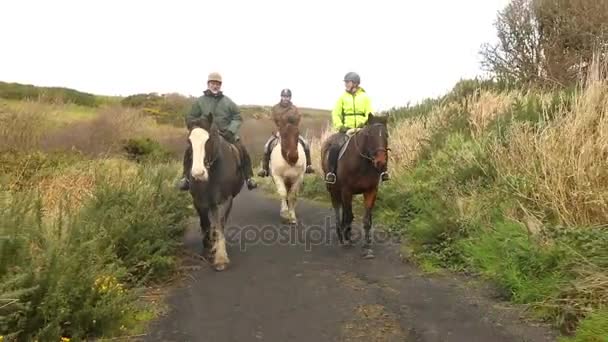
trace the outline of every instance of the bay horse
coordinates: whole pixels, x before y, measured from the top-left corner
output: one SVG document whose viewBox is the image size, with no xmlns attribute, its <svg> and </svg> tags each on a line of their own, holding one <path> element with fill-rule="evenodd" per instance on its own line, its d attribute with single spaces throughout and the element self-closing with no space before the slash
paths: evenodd
<svg viewBox="0 0 608 342">
<path fill-rule="evenodd" d="M 225 224 L 231 211 L 234 198 L 240 193 L 245 179 L 240 166 L 241 157 L 237 148 L 220 135 L 219 130 L 210 117 L 206 124 L 199 124 L 190 131 L 189 140 L 192 147 L 192 165 L 190 175 L 190 193 L 192 197 L 194 206 L 199 216 L 201 230 L 203 238 L 203 244 L 204 254 L 208 255 L 216 271 L 222 271 L 226 269 L 230 261 L 226 249 L 226 241 L 224 233 Z"/>
<path fill-rule="evenodd" d="M 363 194 L 365 210 L 363 221 L 365 233 L 363 248 L 363 257 L 367 259 L 375 258 L 371 246 L 372 212 L 375 204 L 382 172 L 386 169 L 388 158 L 388 130 L 386 124 L 387 118 L 370 114 L 368 120 L 365 125 L 354 133 L 342 147 L 337 165 L 336 182 L 326 186 L 331 198 L 332 206 L 335 212 L 337 233 L 340 244 L 348 246 L 352 244 L 351 235 L 351 225 L 353 220 L 352 201 L 354 195 Z M 343 143 L 343 134 L 333 134 L 322 144 L 321 157 L 323 172 L 327 173 L 329 169 L 328 152 L 333 145 Z"/>
<path fill-rule="evenodd" d="M 281 199 L 280 215 L 283 221 L 292 224 L 297 223 L 295 211 L 297 196 L 301 185 L 302 185 L 306 168 L 306 161 L 303 147 L 299 142 L 299 129 L 295 121 L 292 117 L 288 117 L 285 121 L 279 123 L 279 132 L 278 140 L 271 150 L 269 166 L 269 170 L 278 193 Z"/>
</svg>

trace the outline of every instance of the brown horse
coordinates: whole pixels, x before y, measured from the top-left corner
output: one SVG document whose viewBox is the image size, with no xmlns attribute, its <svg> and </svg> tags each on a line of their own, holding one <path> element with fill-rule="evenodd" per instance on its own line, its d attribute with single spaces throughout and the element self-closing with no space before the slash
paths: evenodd
<svg viewBox="0 0 608 342">
<path fill-rule="evenodd" d="M 234 198 L 239 194 L 244 182 L 244 176 L 240 166 L 240 154 L 235 146 L 222 137 L 216 125 L 211 122 L 207 122 L 197 127 L 193 128 L 189 136 L 189 140 L 192 147 L 192 166 L 190 174 L 190 191 L 194 206 L 198 212 L 203 240 L 203 248 L 213 261 L 214 268 L 219 271 L 224 270 L 230 262 L 227 254 L 224 227 L 231 211 Z"/>
<path fill-rule="evenodd" d="M 353 220 L 352 201 L 354 195 L 363 194 L 364 199 L 365 211 L 363 222 L 365 233 L 365 241 L 363 245 L 363 258 L 374 258 L 371 243 L 372 211 L 376 201 L 381 174 L 386 169 L 388 158 L 388 132 L 386 124 L 386 117 L 380 117 L 370 114 L 367 123 L 350 138 L 347 145 L 341 155 L 337 165 L 336 182 L 332 184 L 327 184 L 327 189 L 330 195 L 336 218 L 336 225 L 337 233 L 340 244 L 351 245 L 351 225 Z M 336 144 L 342 144 L 344 136 L 338 133 L 331 136 L 324 142 L 321 153 L 322 167 L 325 174 L 329 169 L 328 155 L 329 149 Z"/>
</svg>

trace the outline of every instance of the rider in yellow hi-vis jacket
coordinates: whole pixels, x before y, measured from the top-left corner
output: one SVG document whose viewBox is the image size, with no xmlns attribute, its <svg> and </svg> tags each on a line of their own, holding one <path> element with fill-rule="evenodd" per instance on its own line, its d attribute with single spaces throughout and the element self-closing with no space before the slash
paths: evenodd
<svg viewBox="0 0 608 342">
<path fill-rule="evenodd" d="M 332 112 L 332 124 L 335 129 L 346 138 L 346 133 L 349 129 L 361 127 L 366 124 L 369 114 L 373 112 L 370 98 L 363 88 L 360 87 L 360 76 L 354 72 L 349 72 L 344 76 L 345 87 L 345 91 L 337 101 Z M 340 146 L 341 145 L 337 144 L 330 148 L 329 153 L 329 160 L 330 170 L 325 176 L 325 182 L 333 184 L 336 180 L 336 174 L 337 162 Z M 387 171 L 382 174 L 382 182 L 390 179 Z"/>
</svg>

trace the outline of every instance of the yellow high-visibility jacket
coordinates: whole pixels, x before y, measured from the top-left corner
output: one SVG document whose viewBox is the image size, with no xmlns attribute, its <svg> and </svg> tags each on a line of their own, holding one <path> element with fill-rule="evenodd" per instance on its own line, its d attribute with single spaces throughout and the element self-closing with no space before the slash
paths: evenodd
<svg viewBox="0 0 608 342">
<path fill-rule="evenodd" d="M 366 123 L 368 119 L 368 115 L 373 112 L 370 99 L 364 89 L 360 88 L 353 94 L 345 91 L 340 97 L 336 103 L 334 108 L 332 111 L 332 122 L 334 129 L 338 130 L 342 127 L 351 128 L 355 128 L 360 127 Z"/>
</svg>

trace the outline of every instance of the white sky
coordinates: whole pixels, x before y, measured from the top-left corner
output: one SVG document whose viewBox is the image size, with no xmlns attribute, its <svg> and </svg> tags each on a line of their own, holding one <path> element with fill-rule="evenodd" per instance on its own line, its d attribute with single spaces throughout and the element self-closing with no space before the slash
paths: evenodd
<svg viewBox="0 0 608 342">
<path fill-rule="evenodd" d="M 373 1 L 311 0 L 305 1 L 243 0 L 188 1 L 66 0 L 1 0 L 0 5 L 0 80 L 48 86 L 63 86 L 98 94 L 123 95 L 144 92 L 175 92 L 198 96 L 205 88 L 207 73 L 218 70 L 224 77 L 223 91 L 238 104 L 272 104 L 278 102 L 281 88 L 292 88 L 294 104 L 304 107 L 331 108 L 343 90 L 342 78 L 347 71 L 356 71 L 362 76 L 362 85 L 370 95 L 375 109 L 382 110 L 442 94 L 461 78 L 481 74 L 479 52 L 482 43 L 495 40 L 494 23 L 497 11 L 503 8 L 509 0 L 465 0 Z"/>
</svg>

